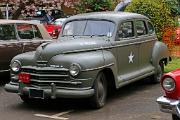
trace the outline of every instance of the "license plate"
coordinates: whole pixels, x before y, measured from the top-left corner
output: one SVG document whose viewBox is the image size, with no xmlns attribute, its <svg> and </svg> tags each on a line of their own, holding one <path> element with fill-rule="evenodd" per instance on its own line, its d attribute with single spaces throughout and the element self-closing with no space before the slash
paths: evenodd
<svg viewBox="0 0 180 120">
<path fill-rule="evenodd" d="M 43 90 L 31 89 L 30 88 L 29 97 L 32 98 L 39 98 L 44 99 L 44 91 Z"/>
</svg>

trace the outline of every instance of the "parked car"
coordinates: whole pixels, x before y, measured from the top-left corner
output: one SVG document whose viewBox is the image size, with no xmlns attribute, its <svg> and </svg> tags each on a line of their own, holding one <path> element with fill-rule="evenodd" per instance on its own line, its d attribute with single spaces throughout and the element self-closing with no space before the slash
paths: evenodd
<svg viewBox="0 0 180 120">
<path fill-rule="evenodd" d="M 47 31 L 50 35 L 52 38 L 57 39 L 62 28 L 62 26 L 61 25 L 57 25 L 53 23 L 48 24 L 50 23 L 46 24 L 44 24 L 45 27 Z"/>
<path fill-rule="evenodd" d="M 180 25 L 178 28 L 177 26 L 176 33 L 175 37 L 174 42 L 176 45 L 180 45 Z"/>
<path fill-rule="evenodd" d="M 49 35 L 46 31 L 43 25 L 37 24 L 33 23 L 35 22 L 16 20 L 0 20 L 0 73 L 8 72 L 10 68 L 9 66 L 10 64 L 11 59 L 16 55 L 21 53 L 35 50 L 41 43 L 47 42 L 51 41 L 51 37 Z"/>
<path fill-rule="evenodd" d="M 57 19 L 54 21 L 53 20 L 53 24 L 62 26 L 65 21 L 67 18 L 61 18 Z"/>
<path fill-rule="evenodd" d="M 172 71 L 163 75 L 163 77 L 161 79 L 161 85 L 165 93 L 166 94 L 162 96 L 158 98 L 157 97 L 157 102 L 159 105 L 161 111 L 163 112 L 172 114 L 172 120 L 180 120 L 180 100 L 179 102 L 180 94 L 180 80 L 179 82 L 180 76 L 180 69 L 178 69 L 173 71 Z"/>
<path fill-rule="evenodd" d="M 88 98 L 93 107 L 100 108 L 105 105 L 108 90 L 112 88 L 119 88 L 130 83 L 146 77 L 151 77 L 152 82 L 159 82 L 159 81 L 164 69 L 164 65 L 167 64 L 170 58 L 167 46 L 163 43 L 157 40 L 153 25 L 148 18 L 140 14 L 121 12 L 100 12 L 98 13 L 88 13 L 69 17 L 64 24 L 58 41 L 50 43 L 46 43 L 39 46 L 35 52 L 24 53 L 13 58 L 11 62 L 11 82 L 5 85 L 5 90 L 14 93 L 18 93 L 24 102 L 28 103 L 34 99 L 59 98 Z"/>
</svg>

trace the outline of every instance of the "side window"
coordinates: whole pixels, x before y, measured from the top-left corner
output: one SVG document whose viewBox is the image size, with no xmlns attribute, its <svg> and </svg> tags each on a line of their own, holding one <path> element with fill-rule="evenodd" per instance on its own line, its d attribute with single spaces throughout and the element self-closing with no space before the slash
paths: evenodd
<svg viewBox="0 0 180 120">
<path fill-rule="evenodd" d="M 21 40 L 22 39 L 33 39 L 34 37 L 33 33 L 33 29 L 32 25 L 28 24 L 17 24 L 17 28 L 18 34 Z"/>
<path fill-rule="evenodd" d="M 18 34 L 21 40 L 22 39 L 34 39 L 34 38 L 38 39 L 42 39 L 42 36 L 37 26 L 36 25 L 26 24 L 17 24 L 17 28 Z"/>
<path fill-rule="evenodd" d="M 149 22 L 148 23 L 148 31 L 149 29 L 148 33 L 150 34 L 154 33 L 154 29 L 153 25 Z"/>
<path fill-rule="evenodd" d="M 40 31 L 39 32 L 39 28 L 35 25 L 33 25 L 33 28 L 34 38 L 39 39 L 43 39 L 43 38 Z"/>
<path fill-rule="evenodd" d="M 16 35 L 15 28 L 13 24 L 4 24 L 0 25 L 0 40 L 15 40 L 16 39 Z"/>
<path fill-rule="evenodd" d="M 147 29 L 146 28 L 145 21 L 139 20 L 135 22 L 136 30 L 137 36 L 139 36 L 147 34 Z"/>
<path fill-rule="evenodd" d="M 134 35 L 133 27 L 133 23 L 129 21 L 130 22 L 125 22 L 121 24 L 119 30 L 118 29 L 118 34 L 119 38 L 124 38 L 133 37 Z"/>
</svg>

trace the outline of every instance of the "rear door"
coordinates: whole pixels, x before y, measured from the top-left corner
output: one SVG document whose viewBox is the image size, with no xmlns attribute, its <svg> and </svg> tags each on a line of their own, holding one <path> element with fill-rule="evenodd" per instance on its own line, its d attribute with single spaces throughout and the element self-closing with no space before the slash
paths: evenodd
<svg viewBox="0 0 180 120">
<path fill-rule="evenodd" d="M 27 24 L 22 23 L 24 24 L 19 24 L 15 25 L 18 27 L 16 27 L 17 29 L 19 38 L 21 43 L 23 47 L 22 52 L 25 52 L 32 51 L 36 50 L 37 47 L 44 42 L 46 42 L 43 38 L 41 34 L 39 29 L 38 29 L 37 25 Z"/>
<path fill-rule="evenodd" d="M 154 67 L 152 65 L 152 60 L 151 62 L 152 54 L 153 47 L 154 45 L 156 40 L 157 40 L 155 36 L 154 30 L 152 24 L 150 22 L 146 22 L 146 20 L 142 20 L 144 19 L 140 20 L 136 20 L 135 23 L 135 28 L 137 39 L 141 42 L 140 47 L 140 52 L 139 54 L 140 58 L 140 62 L 139 66 L 141 70 L 141 75 L 150 74 L 152 74 L 154 70 Z"/>
</svg>

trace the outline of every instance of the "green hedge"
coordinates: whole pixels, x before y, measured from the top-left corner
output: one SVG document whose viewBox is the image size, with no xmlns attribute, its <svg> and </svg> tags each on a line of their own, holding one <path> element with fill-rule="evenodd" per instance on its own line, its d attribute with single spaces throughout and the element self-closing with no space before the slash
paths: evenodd
<svg viewBox="0 0 180 120">
<path fill-rule="evenodd" d="M 114 3 L 113 0 L 80 0 L 79 2 L 74 5 L 77 13 L 85 13 L 90 12 L 105 11 L 109 11 L 113 10 L 115 6 L 114 7 Z"/>
<path fill-rule="evenodd" d="M 163 0 L 132 0 L 131 4 L 125 9 L 125 11 L 138 13 L 147 16 L 151 20 L 154 25 L 157 35 L 160 41 L 161 40 L 162 40 L 163 29 L 166 27 L 174 27 L 176 22 L 176 20 L 171 14 L 171 10 L 167 3 Z"/>
</svg>

